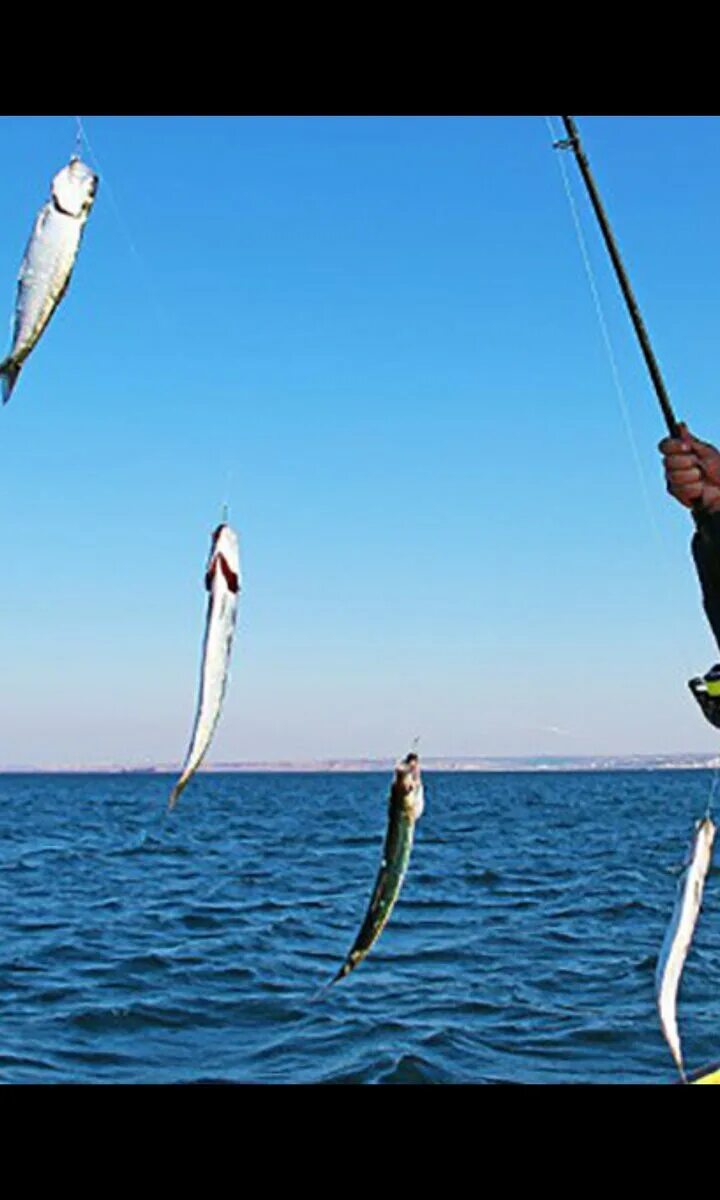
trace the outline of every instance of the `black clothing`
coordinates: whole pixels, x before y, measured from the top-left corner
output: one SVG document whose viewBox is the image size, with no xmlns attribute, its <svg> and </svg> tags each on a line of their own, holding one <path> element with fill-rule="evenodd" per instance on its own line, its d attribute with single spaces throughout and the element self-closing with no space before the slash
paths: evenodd
<svg viewBox="0 0 720 1200">
<path fill-rule="evenodd" d="M 692 552 L 701 586 L 704 607 L 707 618 L 720 650 L 720 513 L 695 513 L 697 530 L 692 539 Z M 708 721 L 716 728 L 720 728 L 720 664 L 716 664 L 702 677 L 695 677 L 689 681 L 689 688 Z"/>
<path fill-rule="evenodd" d="M 705 612 L 720 650 L 720 512 L 715 513 L 704 513 L 698 516 L 698 528 L 692 539 L 692 552 L 701 586 Z"/>
</svg>

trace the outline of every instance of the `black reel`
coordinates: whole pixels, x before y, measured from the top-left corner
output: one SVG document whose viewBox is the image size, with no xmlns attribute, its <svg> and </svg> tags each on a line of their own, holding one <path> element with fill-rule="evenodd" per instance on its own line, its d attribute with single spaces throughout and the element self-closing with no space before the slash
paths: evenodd
<svg viewBox="0 0 720 1200">
<path fill-rule="evenodd" d="M 688 686 L 700 706 L 705 717 L 714 727 L 720 728 L 720 662 L 709 670 L 704 677 L 695 677 L 689 681 Z"/>
</svg>

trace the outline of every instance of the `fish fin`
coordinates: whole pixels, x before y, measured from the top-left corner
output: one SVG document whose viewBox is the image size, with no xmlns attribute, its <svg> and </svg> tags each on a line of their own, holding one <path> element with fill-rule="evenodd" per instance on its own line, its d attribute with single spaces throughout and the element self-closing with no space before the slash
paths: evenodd
<svg viewBox="0 0 720 1200">
<path fill-rule="evenodd" d="M 21 370 L 21 365 L 17 364 L 12 358 L 7 358 L 4 362 L 0 364 L 0 379 L 2 382 L 2 401 L 3 405 L 7 403 L 15 386 Z"/>
</svg>

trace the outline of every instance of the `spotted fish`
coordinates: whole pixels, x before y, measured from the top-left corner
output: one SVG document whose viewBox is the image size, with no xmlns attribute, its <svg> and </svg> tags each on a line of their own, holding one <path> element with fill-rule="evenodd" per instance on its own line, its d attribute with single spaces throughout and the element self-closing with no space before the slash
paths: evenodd
<svg viewBox="0 0 720 1200">
<path fill-rule="evenodd" d="M 424 811 L 424 793 L 418 756 L 413 753 L 397 764 L 389 799 L 388 824 L 382 861 L 368 909 L 360 931 L 344 963 L 331 983 L 344 978 L 365 958 L 381 934 L 390 917 L 401 888 L 410 859 L 416 822 Z"/>
</svg>

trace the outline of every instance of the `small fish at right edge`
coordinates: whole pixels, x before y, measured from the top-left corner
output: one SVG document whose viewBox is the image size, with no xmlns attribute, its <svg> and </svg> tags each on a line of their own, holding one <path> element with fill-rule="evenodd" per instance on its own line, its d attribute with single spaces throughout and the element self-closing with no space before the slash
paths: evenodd
<svg viewBox="0 0 720 1200">
<path fill-rule="evenodd" d="M 330 982 L 334 983 L 345 977 L 366 957 L 387 924 L 400 891 L 409 862 L 414 836 L 415 826 L 424 809 L 424 792 L 418 755 L 410 752 L 396 767 L 389 799 L 388 824 L 382 861 L 368 909 L 360 931 L 340 970 Z"/>
<path fill-rule="evenodd" d="M 688 859 L 678 885 L 678 894 L 674 912 L 661 949 L 656 970 L 656 987 L 658 1008 L 662 1030 L 682 1079 L 686 1080 L 676 1013 L 677 995 L 681 976 L 700 912 L 704 885 L 711 863 L 716 827 L 711 818 L 707 816 L 697 823 Z"/>
</svg>

